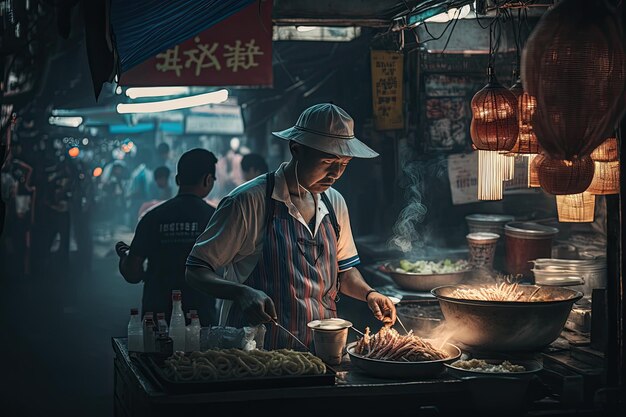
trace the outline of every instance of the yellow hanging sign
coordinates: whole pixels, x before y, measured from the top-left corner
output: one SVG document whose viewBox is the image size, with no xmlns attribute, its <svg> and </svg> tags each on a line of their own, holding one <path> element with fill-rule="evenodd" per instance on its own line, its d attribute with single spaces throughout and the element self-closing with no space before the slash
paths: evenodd
<svg viewBox="0 0 626 417">
<path fill-rule="evenodd" d="M 389 130 L 402 129 L 404 126 L 403 107 L 403 55 L 401 52 L 381 50 L 371 50 L 372 97 L 375 126 L 376 130 Z"/>
</svg>

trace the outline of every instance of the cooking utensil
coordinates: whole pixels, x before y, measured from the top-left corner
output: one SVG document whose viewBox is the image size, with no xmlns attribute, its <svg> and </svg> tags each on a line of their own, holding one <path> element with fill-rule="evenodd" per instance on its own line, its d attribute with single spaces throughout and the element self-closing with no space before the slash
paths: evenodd
<svg viewBox="0 0 626 417">
<path fill-rule="evenodd" d="M 409 334 L 409 332 L 402 322 L 400 318 L 401 317 L 396 316 L 396 319 L 407 335 Z"/>
<path fill-rule="evenodd" d="M 353 326 L 351 326 L 350 329 L 351 329 L 363 337 L 366 335 L 364 333 L 357 329 Z"/>
<path fill-rule="evenodd" d="M 310 350 L 306 344 L 305 344 L 297 337 L 287 329 L 281 325 L 274 319 L 272 319 L 272 322 L 279 328 L 284 331 L 288 334 L 296 341 L 306 349 L 306 351 L 310 352 Z"/>
<path fill-rule="evenodd" d="M 373 376 L 383 378 L 421 378 L 436 377 L 445 369 L 443 364 L 453 362 L 459 358 L 461 354 L 460 349 L 453 344 L 447 343 L 441 348 L 450 356 L 448 358 L 434 361 L 422 361 L 410 362 L 390 361 L 366 358 L 354 352 L 356 341 L 347 345 L 347 351 L 350 357 L 352 366 L 363 373 Z"/>
<path fill-rule="evenodd" d="M 552 301 L 513 301 L 507 302 L 472 300 L 455 298 L 450 295 L 458 286 L 453 285 L 436 288 L 430 292 L 438 299 L 447 324 L 454 329 L 463 329 L 454 335 L 453 339 L 474 350 L 493 351 L 527 351 L 540 350 L 558 338 L 561 332 L 574 303 L 582 297 L 582 293 L 561 287 L 541 287 L 543 296 Z M 522 299 L 527 300 L 529 295 L 538 287 L 531 285 L 519 285 L 518 290 L 523 291 L 525 295 Z M 471 288 L 474 286 L 463 286 L 463 288 Z"/>
<path fill-rule="evenodd" d="M 406 290 L 427 292 L 439 286 L 458 284 L 462 282 L 467 277 L 471 270 L 470 266 L 464 270 L 455 272 L 438 274 L 427 274 L 404 272 L 399 272 L 399 261 L 392 261 L 383 265 L 382 270 L 390 276 L 397 286 Z"/>
</svg>

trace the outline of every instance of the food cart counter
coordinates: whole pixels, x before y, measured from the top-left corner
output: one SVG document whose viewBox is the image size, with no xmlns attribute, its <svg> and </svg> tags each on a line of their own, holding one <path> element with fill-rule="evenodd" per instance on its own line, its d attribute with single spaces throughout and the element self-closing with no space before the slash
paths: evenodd
<svg viewBox="0 0 626 417">
<path fill-rule="evenodd" d="M 114 365 L 114 407 L 116 416 L 162 416 L 183 415 L 188 416 L 224 413 L 231 415 L 336 415 L 343 413 L 359 416 L 372 415 L 417 416 L 461 415 L 458 413 L 481 412 L 476 406 L 477 398 L 468 384 L 445 373 L 434 379 L 402 381 L 373 378 L 351 371 L 349 359 L 336 368 L 337 376 L 335 385 L 319 386 L 294 386 L 275 388 L 238 389 L 216 392 L 173 393 L 165 386 L 127 350 L 127 338 L 111 338 L 115 354 Z M 571 411 L 554 396 L 550 398 L 541 398 L 545 392 L 538 393 L 535 388 L 534 397 L 529 412 L 523 415 L 535 415 L 534 410 L 545 415 L 560 415 Z M 485 393 L 485 398 L 496 402 L 505 397 L 492 390 L 500 384 L 497 380 L 479 388 Z M 545 384 L 536 381 L 541 387 L 546 388 Z M 508 390 L 512 387 L 502 387 Z"/>
</svg>

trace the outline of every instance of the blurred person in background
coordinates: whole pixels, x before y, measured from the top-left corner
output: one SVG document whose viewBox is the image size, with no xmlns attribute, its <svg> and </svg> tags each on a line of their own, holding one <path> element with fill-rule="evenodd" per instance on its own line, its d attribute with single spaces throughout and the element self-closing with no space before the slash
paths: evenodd
<svg viewBox="0 0 626 417">
<path fill-rule="evenodd" d="M 103 197 L 102 201 L 104 206 L 103 208 L 109 224 L 109 231 L 112 235 L 118 227 L 125 224 L 124 221 L 126 213 L 126 204 L 125 191 L 127 183 L 126 174 L 126 167 L 122 161 L 114 161 L 111 165 L 109 175 L 103 175 L 102 187 Z"/>
<path fill-rule="evenodd" d="M 153 180 L 150 185 L 150 195 L 151 199 L 160 201 L 169 200 L 172 196 L 172 188 L 169 186 L 171 170 L 165 166 L 160 166 L 155 169 L 153 173 Z"/>
<path fill-rule="evenodd" d="M 245 182 L 249 181 L 267 172 L 268 172 L 268 166 L 265 160 L 261 155 L 254 153 L 249 153 L 251 154 L 244 155 L 241 161 L 241 167 L 244 179 Z"/>
<path fill-rule="evenodd" d="M 170 171 L 167 167 L 162 166 L 155 169 L 153 175 L 153 180 L 149 185 L 149 191 L 148 195 L 149 199 L 141 204 L 137 214 L 139 221 L 147 211 L 172 197 L 172 191 L 169 185 Z"/>
<path fill-rule="evenodd" d="M 197 309 L 202 325 L 217 324 L 217 311 L 216 302 L 214 298 L 189 286 L 185 280 L 185 265 L 186 259 L 198 236 L 205 228 L 215 209 L 203 200 L 213 188 L 215 177 L 216 156 L 208 150 L 197 148 L 184 153 L 178 162 L 176 180 L 179 187 L 178 194 L 174 197 L 148 211 L 140 220 L 130 247 L 121 241 L 116 244 L 116 251 L 119 257 L 119 270 L 126 281 L 133 284 L 143 282 L 142 312 L 165 312 L 168 322 L 171 312 L 171 293 L 175 288 L 182 291 L 183 309 Z M 143 263 L 147 258 L 147 271 Z"/>
<path fill-rule="evenodd" d="M 54 269 L 61 272 L 66 272 L 69 267 L 70 225 L 70 206 L 76 173 L 71 161 L 66 158 L 62 160 L 51 158 L 44 169 L 44 186 L 41 194 L 43 201 L 37 227 L 39 231 L 39 241 L 36 252 L 40 259 L 37 263 L 43 273 Z M 52 251 L 57 235 L 59 244 L 56 251 Z M 52 266 L 51 261 L 56 261 Z"/>
<path fill-rule="evenodd" d="M 34 211 L 35 189 L 31 184 L 31 177 L 34 169 L 21 159 L 22 147 L 20 143 L 15 143 L 8 156 L 7 160 L 2 169 L 2 200 L 7 202 L 6 225 L 4 245 L 11 257 L 11 262 L 7 262 L 11 267 L 11 272 L 19 276 L 29 275 L 30 267 L 31 236 L 34 220 Z"/>
</svg>

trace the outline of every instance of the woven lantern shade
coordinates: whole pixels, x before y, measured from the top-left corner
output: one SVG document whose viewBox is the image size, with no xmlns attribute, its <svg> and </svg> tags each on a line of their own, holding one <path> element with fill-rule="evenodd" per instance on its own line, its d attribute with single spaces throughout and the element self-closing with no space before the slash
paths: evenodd
<svg viewBox="0 0 626 417">
<path fill-rule="evenodd" d="M 614 137 L 612 137 L 607 139 L 591 153 L 591 157 L 594 161 L 599 162 L 605 162 L 618 161 L 619 157 L 617 139 Z"/>
<path fill-rule="evenodd" d="M 538 166 L 541 162 L 543 160 L 544 156 L 540 154 L 536 155 L 530 154 L 528 160 L 528 188 L 536 188 L 540 187 L 539 179 L 538 174 Z"/>
<path fill-rule="evenodd" d="M 611 134 L 623 114 L 626 82 L 626 61 L 622 31 L 618 13 L 603 0 L 565 0 L 557 3 L 555 7 L 546 12 L 529 37 L 522 55 L 521 73 L 525 91 L 536 99 L 537 106 L 532 125 L 540 145 L 551 158 L 571 161 L 589 154 Z"/>
<path fill-rule="evenodd" d="M 505 157 L 498 152 L 492 151 L 477 150 L 478 154 L 478 200 L 501 200 L 503 197 L 503 189 Z"/>
<path fill-rule="evenodd" d="M 503 159 L 503 181 L 509 181 L 513 179 L 515 174 L 514 167 L 515 169 L 515 154 L 500 154 Z"/>
<path fill-rule="evenodd" d="M 590 186 L 588 187 L 587 192 L 596 195 L 600 195 L 619 194 L 620 190 L 620 165 L 619 161 L 612 161 L 610 162 L 594 162 L 595 168 L 594 176 Z"/>
<path fill-rule="evenodd" d="M 594 161 L 588 156 L 571 161 L 567 160 L 553 159 L 546 156 L 538 165 L 538 176 L 541 187 L 547 192 L 551 194 L 557 195 L 578 194 L 583 192 L 590 186 L 594 173 Z"/>
<path fill-rule="evenodd" d="M 587 192 L 570 195 L 556 195 L 556 202 L 559 222 L 594 222 L 595 200 L 595 196 Z"/>
<path fill-rule="evenodd" d="M 517 99 L 518 123 L 519 131 L 517 140 L 511 152 L 521 154 L 535 154 L 539 153 L 539 144 L 532 127 L 532 119 L 537 107 L 536 99 L 525 92 L 522 85 L 521 79 L 518 78 L 514 85 L 509 89 Z"/>
<path fill-rule="evenodd" d="M 489 151 L 510 151 L 514 146 L 518 136 L 517 103 L 514 95 L 497 81 L 491 68 L 489 68 L 489 83 L 475 94 L 471 101 L 472 115 L 470 130 L 472 141 L 477 149 Z"/>
</svg>

